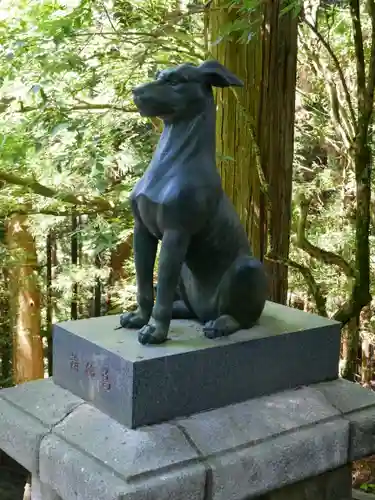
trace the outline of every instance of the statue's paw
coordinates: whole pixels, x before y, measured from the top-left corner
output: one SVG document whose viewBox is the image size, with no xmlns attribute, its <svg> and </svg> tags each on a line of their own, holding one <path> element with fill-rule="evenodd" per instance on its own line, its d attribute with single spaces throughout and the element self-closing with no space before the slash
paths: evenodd
<svg viewBox="0 0 375 500">
<path fill-rule="evenodd" d="M 215 320 L 211 320 L 213 321 L 209 321 L 203 326 L 203 330 L 205 337 L 212 339 L 222 336 L 219 331 L 215 324 Z"/>
<path fill-rule="evenodd" d="M 204 325 L 203 329 L 204 335 L 208 338 L 212 339 L 220 337 L 228 336 L 240 329 L 240 325 L 235 319 L 228 315 L 224 315 L 214 320 L 209 321 Z"/>
<path fill-rule="evenodd" d="M 123 313 L 120 317 L 120 323 L 121 327 L 131 329 L 137 329 L 141 328 L 148 323 L 148 320 L 146 319 L 136 312 L 126 312 L 128 313 Z"/>
<path fill-rule="evenodd" d="M 138 341 L 143 345 L 151 345 L 162 344 L 167 340 L 167 336 L 168 332 L 160 331 L 155 325 L 147 324 L 140 329 L 138 333 Z"/>
</svg>

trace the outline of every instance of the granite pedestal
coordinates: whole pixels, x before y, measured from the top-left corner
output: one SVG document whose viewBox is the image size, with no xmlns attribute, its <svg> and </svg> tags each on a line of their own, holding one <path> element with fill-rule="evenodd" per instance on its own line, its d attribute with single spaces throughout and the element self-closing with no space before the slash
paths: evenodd
<svg viewBox="0 0 375 500">
<path fill-rule="evenodd" d="M 119 316 L 113 316 L 60 323 L 54 327 L 53 378 L 55 383 L 67 389 L 123 424 L 131 428 L 170 420 L 174 418 L 224 406 L 299 386 L 336 379 L 338 375 L 340 340 L 340 324 L 334 321 L 277 304 L 268 302 L 258 325 L 251 329 L 238 332 L 229 337 L 212 340 L 205 338 L 200 324 L 190 321 L 173 321 L 168 342 L 160 346 L 143 346 L 138 343 L 137 332 L 132 330 L 116 329 L 119 323 Z"/>
<path fill-rule="evenodd" d="M 32 473 L 32 500 L 330 500 L 349 500 L 351 495 L 350 461 L 375 453 L 375 393 L 351 383 L 341 380 L 290 390 L 160 424 L 136 429 L 129 429 L 63 388 L 56 386 L 51 379 L 31 382 L 0 391 L 0 448 Z"/>
<path fill-rule="evenodd" d="M 337 378 L 340 341 L 339 323 L 269 302 L 259 326 L 224 339 L 206 340 L 199 324 L 190 322 L 173 322 L 170 341 L 163 346 L 140 346 L 135 331 L 116 330 L 118 316 L 63 323 L 56 325 L 54 339 L 54 378 L 26 383 L 0 392 L 0 448 L 31 472 L 31 500 L 343 500 L 350 500 L 350 462 L 375 453 L 375 393 Z"/>
</svg>

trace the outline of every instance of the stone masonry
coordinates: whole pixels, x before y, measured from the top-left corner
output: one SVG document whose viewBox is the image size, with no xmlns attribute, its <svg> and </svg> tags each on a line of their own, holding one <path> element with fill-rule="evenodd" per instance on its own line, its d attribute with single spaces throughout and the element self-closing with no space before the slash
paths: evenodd
<svg viewBox="0 0 375 500">
<path fill-rule="evenodd" d="M 353 460 L 375 452 L 375 394 L 347 381 L 338 380 L 290 390 L 151 426 L 129 429 L 49 380 L 40 380 L 0 391 L 0 447 L 32 473 L 32 500 L 240 500 L 256 498 L 264 500 L 312 500 L 319 481 L 325 481 L 325 492 L 339 492 L 326 500 L 348 500 L 340 497 L 350 489 L 350 473 L 347 465 Z M 297 484 L 300 492 L 298 497 L 289 489 Z M 335 475 L 346 480 L 335 481 Z"/>
</svg>

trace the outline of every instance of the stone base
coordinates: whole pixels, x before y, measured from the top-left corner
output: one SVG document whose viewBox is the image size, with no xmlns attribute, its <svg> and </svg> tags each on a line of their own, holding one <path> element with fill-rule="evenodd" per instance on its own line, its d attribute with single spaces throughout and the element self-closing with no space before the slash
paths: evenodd
<svg viewBox="0 0 375 500">
<path fill-rule="evenodd" d="M 351 500 L 352 484 L 352 469 L 350 465 L 345 466 L 322 474 L 280 489 L 257 498 L 257 500 Z"/>
<path fill-rule="evenodd" d="M 320 475 L 285 487 L 258 497 L 249 497 L 245 500 L 255 499 L 253 500 L 352 500 L 351 491 L 352 473 L 351 466 L 348 465 L 332 471 L 329 471 Z M 46 485 L 41 484 L 36 477 L 33 481 L 33 487 L 31 495 L 31 500 L 63 500 Z M 359 496 L 353 496 L 353 498 L 363 500 L 372 500 L 375 496 L 367 495 L 359 491 Z M 181 496 L 178 500 L 182 500 Z"/>
<path fill-rule="evenodd" d="M 31 491 L 31 495 L 30 500 L 63 500 L 57 494 L 56 492 L 52 490 L 49 486 L 41 482 L 37 476 L 38 475 L 34 475 L 32 479 Z"/>
<path fill-rule="evenodd" d="M 268 302 L 258 325 L 251 329 L 240 331 L 227 338 L 212 340 L 205 338 L 200 324 L 190 321 L 173 321 L 169 341 L 161 346 L 143 346 L 138 343 L 136 332 L 131 330 L 115 330 L 119 323 L 119 316 L 113 316 L 60 323 L 54 328 L 54 369 L 53 376 L 55 383 L 71 391 L 121 423 L 131 428 L 158 423 L 239 402 L 299 386 L 336 379 L 338 375 L 340 340 L 340 323 L 274 303 Z"/>
<path fill-rule="evenodd" d="M 352 499 L 355 500 L 375 500 L 375 495 L 374 493 L 370 493 L 363 491 L 355 489 L 353 489 L 352 492 Z"/>
<path fill-rule="evenodd" d="M 342 380 L 287 391 L 161 424 L 132 430 L 122 425 L 69 392 L 53 384 L 52 380 L 43 380 L 0 391 L 0 448 L 32 473 L 36 500 L 203 500 L 236 500 L 251 499 L 284 500 L 283 493 L 290 491 L 289 500 L 294 500 L 297 491 L 304 495 L 297 500 L 310 500 L 313 490 L 319 495 L 313 500 L 327 500 L 326 492 L 332 491 L 331 500 L 339 500 L 337 486 L 333 475 L 324 482 L 321 475 L 344 467 L 352 461 L 375 452 L 375 393 Z"/>
</svg>

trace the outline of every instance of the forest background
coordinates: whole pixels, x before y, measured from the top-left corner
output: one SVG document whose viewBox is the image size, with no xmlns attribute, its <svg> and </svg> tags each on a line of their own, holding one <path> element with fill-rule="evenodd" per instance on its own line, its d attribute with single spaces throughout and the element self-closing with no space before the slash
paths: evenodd
<svg viewBox="0 0 375 500">
<path fill-rule="evenodd" d="M 266 263 L 271 279 L 271 299 L 343 322 L 341 374 L 370 386 L 373 378 L 373 347 L 375 343 L 374 288 L 374 211 L 372 170 L 375 69 L 375 2 L 354 0 L 219 0 L 187 2 L 183 0 L 2 0 L 0 7 L 0 386 L 4 387 L 52 373 L 52 324 L 64 320 L 114 314 L 134 305 L 135 279 L 132 252 L 132 219 L 128 202 L 129 193 L 149 162 L 163 124 L 138 116 L 131 99 L 131 89 L 139 83 L 151 80 L 159 69 L 185 62 L 196 64 L 215 57 L 245 81 L 244 89 L 217 91 L 217 160 L 225 190 L 235 204 L 256 255 Z"/>
</svg>

